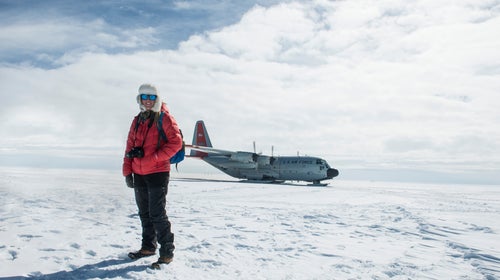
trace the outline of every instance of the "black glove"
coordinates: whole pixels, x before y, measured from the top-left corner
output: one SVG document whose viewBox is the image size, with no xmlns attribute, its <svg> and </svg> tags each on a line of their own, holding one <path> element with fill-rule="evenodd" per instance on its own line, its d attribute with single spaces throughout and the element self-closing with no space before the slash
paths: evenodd
<svg viewBox="0 0 500 280">
<path fill-rule="evenodd" d="M 130 188 L 134 188 L 133 175 L 131 174 L 125 177 L 126 185 Z"/>
</svg>

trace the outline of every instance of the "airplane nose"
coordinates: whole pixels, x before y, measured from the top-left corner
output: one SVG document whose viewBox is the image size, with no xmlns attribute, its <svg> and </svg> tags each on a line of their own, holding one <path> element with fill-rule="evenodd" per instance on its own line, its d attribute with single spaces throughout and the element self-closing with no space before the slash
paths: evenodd
<svg viewBox="0 0 500 280">
<path fill-rule="evenodd" d="M 329 178 L 330 179 L 339 175 L 339 171 L 336 169 L 331 168 L 327 170 L 327 178 Z"/>
</svg>

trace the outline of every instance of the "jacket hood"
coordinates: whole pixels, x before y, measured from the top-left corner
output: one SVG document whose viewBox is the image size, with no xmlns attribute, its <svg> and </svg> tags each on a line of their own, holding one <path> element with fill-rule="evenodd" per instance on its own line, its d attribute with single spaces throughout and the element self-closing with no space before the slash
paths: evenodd
<svg viewBox="0 0 500 280">
<path fill-rule="evenodd" d="M 142 112 L 146 111 L 146 109 L 143 104 L 142 104 L 140 95 L 143 94 L 155 95 L 158 97 L 157 98 L 153 107 L 152 106 L 152 111 L 156 112 L 160 112 L 161 111 L 162 103 L 162 98 L 160 94 L 158 92 L 155 86 L 151 84 L 143 84 L 139 87 L 138 92 L 138 94 L 136 98 L 137 102 L 139 105 L 140 111 Z"/>
</svg>

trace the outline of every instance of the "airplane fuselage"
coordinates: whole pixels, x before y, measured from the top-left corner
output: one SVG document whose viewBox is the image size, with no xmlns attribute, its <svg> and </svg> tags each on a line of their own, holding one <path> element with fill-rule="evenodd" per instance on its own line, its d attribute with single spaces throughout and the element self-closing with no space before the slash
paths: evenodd
<svg viewBox="0 0 500 280">
<path fill-rule="evenodd" d="M 257 180 L 282 181 L 288 180 L 307 181 L 318 183 L 322 180 L 330 179 L 338 175 L 338 171 L 331 168 L 325 160 L 316 157 L 300 156 L 265 157 L 269 159 L 259 162 L 259 156 L 256 161 L 250 160 L 246 161 L 238 160 L 233 160 L 225 156 L 211 155 L 202 159 L 230 176 L 242 179 Z"/>
</svg>

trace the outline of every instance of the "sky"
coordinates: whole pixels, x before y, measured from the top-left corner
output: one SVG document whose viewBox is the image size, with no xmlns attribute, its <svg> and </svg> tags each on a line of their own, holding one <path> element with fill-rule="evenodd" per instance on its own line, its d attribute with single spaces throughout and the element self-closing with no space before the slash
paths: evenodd
<svg viewBox="0 0 500 280">
<path fill-rule="evenodd" d="M 323 157 L 347 179 L 402 180 L 500 184 L 500 98 L 497 94 L 500 90 L 500 0 L 331 1 L 319 0 L 297 1 L 33 1 L 0 1 L 0 95 L 3 101 L 0 111 L 0 165 L 50 167 L 121 168 L 126 136 L 132 119 L 139 110 L 135 98 L 141 83 L 154 83 L 183 131 L 187 142 L 191 141 L 194 125 L 197 120 L 204 120 L 214 146 L 222 149 L 251 151 L 255 140 L 258 152 L 277 155 L 309 155 Z M 186 169 L 212 168 L 189 159 L 183 164 Z"/>
</svg>

